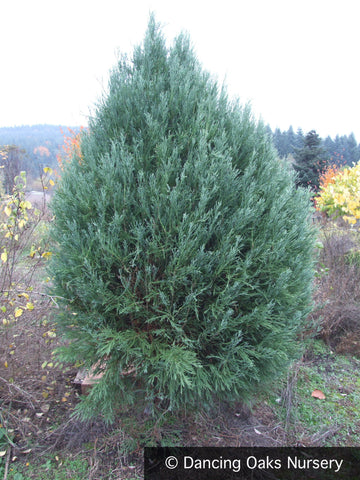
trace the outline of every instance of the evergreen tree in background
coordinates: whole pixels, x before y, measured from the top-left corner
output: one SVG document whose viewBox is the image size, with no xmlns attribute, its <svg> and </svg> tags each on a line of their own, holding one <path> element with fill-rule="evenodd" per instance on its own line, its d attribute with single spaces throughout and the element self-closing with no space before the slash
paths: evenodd
<svg viewBox="0 0 360 480">
<path fill-rule="evenodd" d="M 286 158 L 290 154 L 292 154 L 298 142 L 297 137 L 293 130 L 292 126 L 290 126 L 287 132 L 283 132 L 278 128 L 275 129 L 273 136 L 273 141 L 278 153 L 281 158 Z"/>
<path fill-rule="evenodd" d="M 324 146 L 330 157 L 330 164 L 334 164 L 338 166 L 338 167 L 351 166 L 359 161 L 360 157 L 360 146 L 356 142 L 354 134 L 353 133 L 348 136 L 341 136 L 337 135 L 334 140 L 328 137 L 324 140 Z"/>
<path fill-rule="evenodd" d="M 337 135 L 334 140 L 329 136 L 323 140 L 318 137 L 316 145 L 322 145 L 324 157 L 319 162 L 326 168 L 326 164 L 336 165 L 342 167 L 347 165 L 351 166 L 359 161 L 360 157 L 360 145 L 357 144 L 354 134 L 352 133 L 348 136 L 345 135 L 341 136 Z M 301 129 L 298 129 L 296 135 L 291 125 L 287 131 L 282 131 L 277 127 L 273 133 L 270 127 L 267 125 L 267 131 L 270 137 L 272 137 L 274 144 L 280 157 L 285 158 L 296 155 L 304 148 L 305 137 Z"/>
<path fill-rule="evenodd" d="M 316 131 L 312 130 L 304 137 L 304 143 L 302 148 L 296 148 L 294 154 L 295 162 L 294 167 L 296 172 L 298 173 L 297 184 L 303 187 L 310 187 L 312 190 L 317 191 L 319 187 L 319 179 L 320 175 L 326 168 L 328 164 L 328 161 L 325 154 L 325 151 L 322 146 L 322 141 Z"/>
<path fill-rule="evenodd" d="M 214 396 L 226 399 L 242 399 L 265 387 L 286 368 L 298 349 L 297 336 L 310 309 L 313 269 L 314 233 L 309 221 L 310 205 L 308 192 L 296 188 L 291 174 L 282 167 L 262 125 L 255 124 L 248 109 L 228 100 L 226 94 L 201 67 L 184 35 L 178 37 L 169 49 L 156 22 L 151 18 L 143 45 L 135 49 L 132 60 L 122 59 L 112 73 L 108 94 L 101 102 L 86 134 L 82 135 L 81 152 L 66 166 L 52 204 L 55 217 L 53 229 L 54 253 L 50 269 L 61 310 L 58 323 L 68 341 L 61 353 L 64 360 L 79 361 L 103 375 L 77 408 L 83 419 L 102 413 L 109 422 L 114 419 L 117 406 L 143 400 L 149 410 L 173 409 L 212 402 Z"/>
<path fill-rule="evenodd" d="M 295 141 L 294 144 L 294 148 L 300 148 L 303 146 L 304 138 L 304 134 L 302 129 L 300 128 L 298 128 L 296 135 Z"/>
</svg>

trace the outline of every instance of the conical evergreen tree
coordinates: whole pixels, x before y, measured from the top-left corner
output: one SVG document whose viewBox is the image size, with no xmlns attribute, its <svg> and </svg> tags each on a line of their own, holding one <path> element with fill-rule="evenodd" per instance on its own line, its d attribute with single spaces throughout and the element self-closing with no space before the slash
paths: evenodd
<svg viewBox="0 0 360 480">
<path fill-rule="evenodd" d="M 319 190 L 319 179 L 322 172 L 325 171 L 328 164 L 328 159 L 325 151 L 322 145 L 322 141 L 316 131 L 312 130 L 305 136 L 303 146 L 300 148 L 295 148 L 294 158 L 296 163 L 295 163 L 294 168 L 298 175 L 297 182 L 298 185 L 304 187 L 308 187 L 315 191 Z"/>
<path fill-rule="evenodd" d="M 52 234 L 55 244 L 51 268 L 55 294 L 60 296 L 62 312 L 58 322 L 69 341 L 61 352 L 63 358 L 103 372 L 102 378 L 79 405 L 79 411 L 85 419 L 102 412 L 109 421 L 113 419 L 117 406 L 143 398 L 152 407 L 173 408 L 211 401 L 214 395 L 227 399 L 242 398 L 263 387 L 287 367 L 298 347 L 296 338 L 309 311 L 313 271 L 313 232 L 309 222 L 310 204 L 307 191 L 295 188 L 291 174 L 281 166 L 263 126 L 254 123 L 249 109 L 229 100 L 209 74 L 203 71 L 190 46 L 188 37 L 180 35 L 169 49 L 156 22 L 151 18 L 143 45 L 135 49 L 132 60 L 122 59 L 112 73 L 108 95 L 104 98 L 81 141 L 81 155 L 75 154 L 65 170 L 52 203 L 55 219 Z"/>
</svg>

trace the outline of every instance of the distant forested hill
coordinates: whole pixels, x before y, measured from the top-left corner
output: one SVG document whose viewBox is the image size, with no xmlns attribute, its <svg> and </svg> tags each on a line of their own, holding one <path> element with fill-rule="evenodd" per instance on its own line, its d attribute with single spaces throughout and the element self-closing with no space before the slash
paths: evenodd
<svg viewBox="0 0 360 480">
<path fill-rule="evenodd" d="M 4 127 L 0 129 L 0 146 L 7 145 L 15 145 L 24 151 L 22 162 L 22 168 L 31 176 L 35 178 L 39 175 L 40 168 L 44 166 L 49 166 L 53 168 L 57 168 L 57 155 L 61 152 L 64 141 L 64 136 L 70 135 L 68 127 L 63 126 L 45 125 L 36 125 L 34 126 Z M 80 127 L 71 127 L 72 130 L 77 133 Z"/>
</svg>

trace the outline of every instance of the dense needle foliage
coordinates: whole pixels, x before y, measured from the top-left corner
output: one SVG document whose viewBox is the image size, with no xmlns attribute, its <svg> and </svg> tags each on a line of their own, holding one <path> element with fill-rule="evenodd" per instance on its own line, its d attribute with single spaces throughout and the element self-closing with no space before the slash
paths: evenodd
<svg viewBox="0 0 360 480">
<path fill-rule="evenodd" d="M 297 174 L 297 184 L 305 188 L 310 187 L 313 191 L 317 191 L 319 187 L 319 180 L 322 172 L 326 168 L 328 163 L 325 152 L 323 148 L 321 138 L 313 129 L 305 136 L 302 148 L 296 148 L 294 154 L 295 162 L 294 167 Z"/>
<path fill-rule="evenodd" d="M 63 298 L 59 323 L 70 342 L 61 352 L 64 359 L 81 362 L 104 373 L 101 379 L 78 408 L 85 419 L 101 412 L 111 421 L 117 405 L 130 403 L 141 398 L 147 401 L 147 409 L 172 408 L 211 401 L 214 395 L 228 399 L 248 396 L 286 368 L 296 349 L 296 337 L 309 310 L 313 268 L 313 232 L 309 222 L 310 203 L 307 192 L 295 189 L 293 176 L 279 163 L 262 125 L 255 124 L 248 108 L 229 101 L 225 93 L 197 61 L 186 36 L 180 35 L 169 49 L 156 22 L 151 18 L 143 45 L 135 49 L 132 59 L 122 58 L 112 73 L 108 94 L 100 104 L 87 132 L 82 134 L 81 149 L 66 166 L 52 205 L 55 217 L 52 234 L 55 245 L 51 268 L 55 293 Z"/>
</svg>

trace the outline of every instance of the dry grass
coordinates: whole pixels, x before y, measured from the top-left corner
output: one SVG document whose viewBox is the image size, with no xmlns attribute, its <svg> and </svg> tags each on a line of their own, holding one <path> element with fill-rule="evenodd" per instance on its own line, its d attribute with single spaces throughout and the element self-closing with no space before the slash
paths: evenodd
<svg viewBox="0 0 360 480">
<path fill-rule="evenodd" d="M 315 321 L 321 326 L 321 335 L 325 342 L 340 353 L 349 353 L 360 356 L 360 261 L 360 250 L 359 233 L 340 220 L 336 223 L 328 221 L 321 226 L 322 240 L 324 248 L 321 253 L 315 298 L 317 309 L 314 314 Z"/>
</svg>

